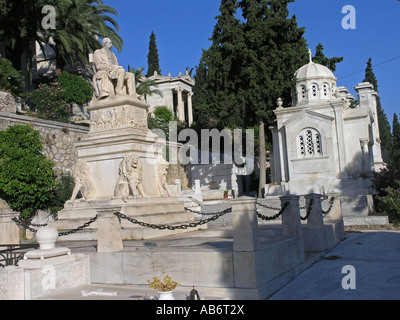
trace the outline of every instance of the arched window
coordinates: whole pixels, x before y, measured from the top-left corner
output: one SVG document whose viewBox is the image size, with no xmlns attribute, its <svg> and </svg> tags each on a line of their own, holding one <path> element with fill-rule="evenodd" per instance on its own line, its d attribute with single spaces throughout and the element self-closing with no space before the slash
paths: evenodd
<svg viewBox="0 0 400 320">
<path fill-rule="evenodd" d="M 329 98 L 329 85 L 328 83 L 324 83 L 323 86 L 323 97 L 325 98 Z"/>
<path fill-rule="evenodd" d="M 300 90 L 300 94 L 301 100 L 307 99 L 307 90 L 305 85 L 301 85 Z"/>
<path fill-rule="evenodd" d="M 316 129 L 307 128 L 300 132 L 297 139 L 298 145 L 298 153 L 300 157 L 307 157 L 322 156 L 322 143 L 320 134 Z"/>
<path fill-rule="evenodd" d="M 319 89 L 317 84 L 313 83 L 315 84 L 312 84 L 311 91 L 312 89 L 312 97 L 313 99 L 317 99 L 318 97 L 318 93 Z"/>
</svg>

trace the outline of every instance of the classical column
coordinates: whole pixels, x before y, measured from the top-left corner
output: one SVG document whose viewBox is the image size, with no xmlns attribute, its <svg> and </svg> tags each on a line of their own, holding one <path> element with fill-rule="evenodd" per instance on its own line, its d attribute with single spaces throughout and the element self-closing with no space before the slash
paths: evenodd
<svg viewBox="0 0 400 320">
<path fill-rule="evenodd" d="M 364 160 L 364 172 L 367 173 L 371 172 L 370 156 L 369 149 L 369 139 L 360 139 L 361 147 Z"/>
<path fill-rule="evenodd" d="M 193 122 L 193 116 L 192 99 L 193 94 L 192 92 L 188 92 L 188 96 L 187 94 L 188 100 L 188 124 L 190 127 Z"/>
<path fill-rule="evenodd" d="M 177 105 L 178 119 L 181 121 L 185 121 L 185 115 L 184 104 L 183 97 L 182 92 L 183 94 L 183 89 L 179 87 L 177 89 L 178 107 Z"/>
</svg>

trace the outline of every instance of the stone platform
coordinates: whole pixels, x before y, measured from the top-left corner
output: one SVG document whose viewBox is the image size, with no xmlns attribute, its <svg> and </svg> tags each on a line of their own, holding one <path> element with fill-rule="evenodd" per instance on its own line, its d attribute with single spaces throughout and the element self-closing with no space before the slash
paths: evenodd
<svg viewBox="0 0 400 320">
<path fill-rule="evenodd" d="M 106 208 L 120 208 L 120 212 L 131 218 L 147 223 L 157 225 L 175 225 L 186 224 L 194 221 L 194 214 L 185 210 L 184 205 L 184 201 L 176 197 L 170 197 L 166 198 L 158 197 L 153 197 L 149 198 L 129 199 L 125 201 L 121 199 L 85 201 L 77 201 L 66 204 L 64 209 L 58 213 L 58 220 L 48 223 L 60 232 L 76 229 L 89 221 L 97 215 L 99 210 L 103 210 Z M 195 230 L 197 228 L 189 228 L 185 230 L 161 230 L 143 227 L 132 223 L 125 219 L 121 219 L 122 240 L 133 240 L 148 239 Z M 97 240 L 97 231 L 98 221 L 95 221 L 86 228 L 75 233 L 60 237 L 59 241 L 84 241 Z M 202 228 L 207 227 L 203 225 Z"/>
<path fill-rule="evenodd" d="M 147 286 L 147 279 L 151 280 L 153 276 L 163 277 L 169 275 L 185 287 L 190 288 L 194 285 L 200 291 L 205 292 L 207 296 L 224 297 L 231 299 L 263 299 L 270 295 L 295 277 L 306 265 L 301 259 L 299 250 L 298 241 L 295 237 L 282 237 L 273 235 L 274 231 L 270 227 L 261 232 L 260 238 L 261 244 L 260 249 L 255 252 L 236 252 L 233 248 L 232 228 L 228 228 L 190 232 L 183 235 L 176 235 L 163 237 L 158 239 L 135 241 L 124 241 L 124 248 L 122 252 L 106 253 L 96 252 L 96 242 L 67 242 L 68 247 L 74 252 L 84 253 L 90 256 L 90 272 L 92 284 Z M 255 263 L 258 272 L 254 273 L 249 271 Z"/>
<path fill-rule="evenodd" d="M 309 267 L 327 251 L 301 253 L 301 246 L 298 237 L 282 237 L 282 224 L 259 224 L 259 248 L 253 252 L 235 251 L 234 244 L 232 226 L 221 227 L 198 231 L 189 232 L 184 235 L 172 235 L 150 240 L 124 241 L 123 251 L 111 253 L 99 253 L 96 249 L 97 242 L 91 241 L 62 243 L 70 248 L 73 253 L 81 253 L 90 256 L 90 281 L 92 285 L 109 286 L 127 286 L 134 287 L 148 296 L 152 295 L 157 296 L 156 292 L 147 286 L 147 280 L 155 276 L 161 277 L 168 275 L 182 284 L 181 288 L 188 293 L 194 284 L 198 292 L 204 292 L 207 297 L 220 297 L 225 299 L 242 300 L 254 300 L 265 299 L 295 278 L 299 274 Z"/>
</svg>

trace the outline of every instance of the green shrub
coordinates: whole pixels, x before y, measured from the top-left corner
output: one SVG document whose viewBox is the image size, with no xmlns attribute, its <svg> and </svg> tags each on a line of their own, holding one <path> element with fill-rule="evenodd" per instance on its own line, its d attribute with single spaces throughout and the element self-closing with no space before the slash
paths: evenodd
<svg viewBox="0 0 400 320">
<path fill-rule="evenodd" d="M 25 85 L 24 82 L 24 78 L 20 72 L 13 68 L 12 63 L 8 60 L 4 58 L 0 58 L 0 90 L 9 91 L 13 96 L 17 96 L 23 94 L 23 89 Z"/>
<path fill-rule="evenodd" d="M 62 174 L 60 177 L 54 190 L 54 195 L 53 200 L 50 206 L 50 213 L 55 216 L 58 212 L 64 208 L 64 206 L 65 202 L 69 200 L 71 198 L 73 191 L 75 185 L 73 176 L 70 174 Z"/>
<path fill-rule="evenodd" d="M 39 117 L 44 119 L 63 122 L 69 122 L 70 117 L 72 116 L 71 107 L 65 100 L 65 90 L 61 88 L 61 84 L 57 82 L 54 82 L 49 84 L 43 84 L 39 85 L 39 88 L 34 91 L 30 94 L 30 98 L 35 105 L 36 112 Z"/>
<path fill-rule="evenodd" d="M 67 72 L 62 72 L 60 76 L 56 78 L 56 82 L 61 84 L 61 87 L 64 91 L 64 96 L 65 101 L 71 104 L 75 103 L 80 105 L 84 104 L 88 102 L 92 99 L 93 93 L 91 85 L 81 77 L 77 75 L 71 74 Z"/>
<path fill-rule="evenodd" d="M 389 220 L 394 223 L 399 224 L 400 222 L 400 180 L 397 180 L 394 187 L 389 187 L 385 188 L 386 196 L 378 196 L 377 198 L 379 201 L 379 209 L 385 214 L 389 216 Z"/>
<path fill-rule="evenodd" d="M 154 131 L 156 133 L 158 132 L 153 129 L 158 129 L 163 131 L 165 135 L 166 139 L 169 139 L 169 122 L 174 120 L 174 117 L 172 112 L 168 107 L 164 106 L 157 106 L 154 110 L 154 118 L 150 113 L 148 116 L 148 125 L 149 129 Z"/>
<path fill-rule="evenodd" d="M 23 218 L 27 218 L 35 214 L 39 210 L 48 209 L 53 197 L 53 189 L 56 184 L 56 175 L 53 169 L 54 163 L 46 158 L 42 153 L 42 146 L 40 134 L 39 132 L 26 125 L 16 125 L 8 128 L 6 131 L 0 131 L 0 197 L 8 203 L 11 209 L 20 212 Z"/>
<path fill-rule="evenodd" d="M 154 110 L 154 116 L 166 122 L 173 121 L 174 117 L 173 112 L 166 106 L 156 106 Z"/>
<path fill-rule="evenodd" d="M 400 188 L 400 176 L 399 163 L 395 163 L 388 166 L 375 174 L 372 186 L 375 190 L 377 194 L 376 198 L 377 202 L 377 206 L 379 210 L 383 213 L 388 215 L 391 222 L 400 223 L 400 196 L 399 192 Z"/>
</svg>

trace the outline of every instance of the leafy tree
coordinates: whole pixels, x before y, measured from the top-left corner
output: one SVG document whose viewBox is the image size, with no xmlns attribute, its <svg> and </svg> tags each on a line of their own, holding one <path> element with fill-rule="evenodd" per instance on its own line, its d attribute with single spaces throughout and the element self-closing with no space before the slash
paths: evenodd
<svg viewBox="0 0 400 320">
<path fill-rule="evenodd" d="M 265 126 L 271 126 L 275 118 L 273 112 L 276 107 L 277 98 L 281 97 L 286 105 L 290 105 L 291 97 L 291 91 L 294 84 L 293 75 L 297 69 L 307 61 L 308 51 L 306 47 L 306 42 L 303 36 L 305 32 L 304 28 L 299 28 L 295 16 L 289 17 L 288 4 L 294 0 L 241 0 L 240 5 L 246 22 L 244 27 L 245 41 L 245 58 L 243 62 L 244 68 L 241 80 L 248 85 L 243 92 L 246 97 L 246 112 L 248 122 L 257 123 L 259 127 L 260 151 L 260 176 L 259 195 L 266 182 L 265 167 L 266 158 L 265 133 Z"/>
<path fill-rule="evenodd" d="M 0 0 L 0 42 L 6 45 L 6 58 L 12 61 L 12 66 L 18 70 L 22 70 L 21 59 L 24 52 L 26 52 L 33 56 L 31 45 L 34 41 L 42 41 L 42 34 L 37 31 L 43 30 L 41 26 L 41 21 L 43 17 L 39 1 L 33 0 L 21 0 L 17 1 L 11 0 Z"/>
<path fill-rule="evenodd" d="M 39 132 L 26 125 L 15 125 L 4 131 L 0 131 L 0 197 L 6 201 L 13 210 L 20 212 L 23 219 L 33 215 L 39 210 L 48 208 L 52 200 L 53 195 L 52 191 L 56 184 L 56 175 L 53 169 L 54 163 L 47 159 L 42 153 L 42 146 L 40 134 Z"/>
<path fill-rule="evenodd" d="M 0 58 L 0 90 L 10 91 L 11 94 L 15 96 L 21 95 L 23 93 L 24 83 L 24 79 L 20 71 L 17 71 L 12 65 L 11 61 L 4 58 Z"/>
<path fill-rule="evenodd" d="M 93 91 L 91 85 L 81 77 L 77 75 L 71 74 L 67 72 L 62 72 L 60 76 L 55 79 L 55 81 L 61 84 L 61 87 L 64 91 L 64 98 L 68 103 L 73 104 L 75 103 L 81 105 L 86 103 L 91 100 L 93 95 Z"/>
<path fill-rule="evenodd" d="M 53 5 L 56 10 L 56 29 L 40 30 L 45 39 L 45 43 L 49 44 L 56 51 L 57 74 L 58 76 L 68 63 L 69 59 L 81 61 L 87 64 L 88 58 L 88 54 L 101 47 L 98 38 L 102 38 L 109 37 L 118 51 L 121 51 L 123 42 L 121 38 L 117 33 L 119 30 L 118 23 L 109 15 L 118 15 L 117 11 L 110 6 L 104 5 L 102 0 L 71 0 L 67 1 L 51 0 L 39 0 L 41 7 L 45 5 Z"/>
<path fill-rule="evenodd" d="M 377 96 L 377 111 L 379 131 L 381 142 L 382 155 L 384 162 L 389 163 L 390 159 L 390 151 L 388 151 L 392 149 L 393 142 L 393 138 L 391 132 L 391 128 L 388 120 L 383 108 L 381 104 L 380 98 L 381 97 Z M 375 75 L 373 71 L 372 62 L 372 58 L 369 58 L 365 72 L 365 77 L 363 81 L 371 83 L 374 87 L 374 91 L 378 92 L 378 82 Z"/>
<path fill-rule="evenodd" d="M 152 32 L 150 37 L 149 50 L 148 57 L 147 55 L 148 61 L 148 69 L 146 77 L 148 77 L 153 76 L 155 71 L 159 74 L 161 74 L 161 71 L 159 63 L 159 58 L 157 46 L 156 41 L 156 37 L 154 33 L 155 32 Z"/>
<path fill-rule="evenodd" d="M 314 57 L 313 58 L 313 62 L 323 65 L 327 67 L 334 72 L 336 69 L 336 64 L 341 62 L 343 61 L 343 57 L 338 57 L 328 58 L 324 55 L 323 51 L 324 49 L 323 44 L 319 43 L 316 48 L 316 52 Z"/>
<path fill-rule="evenodd" d="M 98 37 L 102 38 L 107 37 L 111 38 L 116 48 L 120 51 L 122 47 L 122 38 L 117 34 L 119 30 L 117 22 L 109 15 L 117 15 L 116 10 L 109 6 L 103 4 L 103 0 L 70 0 L 66 1 L 54 0 L 0 0 L 0 40 L 7 45 L 8 55 L 12 60 L 13 66 L 18 70 L 22 70 L 21 57 L 24 52 L 33 57 L 32 44 L 36 41 L 41 45 L 43 43 L 51 46 L 56 51 L 57 71 L 58 76 L 70 59 L 87 62 L 89 53 L 100 47 Z M 44 17 L 41 11 L 45 5 L 52 5 L 56 11 L 56 29 L 43 29 L 41 22 Z"/>
<path fill-rule="evenodd" d="M 244 126 L 244 102 L 242 98 L 241 91 L 242 80 L 240 79 L 244 46 L 243 26 L 240 20 L 236 18 L 237 10 L 237 1 L 233 0 L 221 0 L 220 15 L 216 17 L 217 21 L 212 34 L 212 46 L 207 50 L 203 50 L 203 54 L 198 67 L 196 67 L 195 85 L 194 92 L 193 105 L 196 123 L 207 122 L 211 119 L 218 119 L 220 127 Z M 200 113 L 202 114 L 202 118 L 195 115 Z"/>
</svg>

